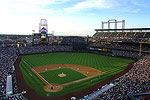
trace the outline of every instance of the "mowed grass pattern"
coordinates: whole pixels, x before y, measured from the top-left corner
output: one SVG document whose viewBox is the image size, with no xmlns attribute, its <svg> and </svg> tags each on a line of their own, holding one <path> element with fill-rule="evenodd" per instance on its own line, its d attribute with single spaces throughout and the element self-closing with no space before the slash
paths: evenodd
<svg viewBox="0 0 150 100">
<path fill-rule="evenodd" d="M 33 55 L 23 56 L 21 61 L 20 63 L 20 67 L 27 85 L 34 89 L 38 94 L 42 96 L 46 96 L 47 92 L 46 93 L 43 89 L 44 83 L 35 75 L 34 74 L 30 69 L 32 67 L 47 65 L 52 64 L 72 64 L 83 65 L 87 66 L 92 67 L 99 70 L 103 72 L 105 72 L 105 74 L 92 78 L 76 83 L 66 86 L 61 91 L 53 93 L 51 93 L 50 97 L 53 97 L 63 95 L 69 93 L 83 90 L 91 86 L 109 78 L 110 77 L 122 71 L 127 67 L 128 63 L 134 62 L 132 61 L 134 60 L 130 60 L 118 58 L 106 56 L 99 55 L 87 53 L 61 53 L 57 52 L 59 53 L 55 53 L 41 54 Z M 32 74 L 32 78 L 31 76 Z M 55 78 L 54 76 L 53 78 Z"/>
<path fill-rule="evenodd" d="M 59 69 L 50 71 L 43 72 L 39 74 L 44 78 L 44 80 L 45 78 L 47 82 L 52 83 L 56 83 L 63 84 L 78 80 L 88 77 L 86 76 L 81 73 L 69 68 L 61 68 L 63 69 Z M 67 75 L 64 77 L 60 77 L 57 75 L 62 73 L 62 72 Z"/>
</svg>

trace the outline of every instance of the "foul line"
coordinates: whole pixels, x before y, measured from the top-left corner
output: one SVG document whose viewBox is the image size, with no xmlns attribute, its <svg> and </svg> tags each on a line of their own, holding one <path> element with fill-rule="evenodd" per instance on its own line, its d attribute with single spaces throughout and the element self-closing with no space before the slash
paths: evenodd
<svg viewBox="0 0 150 100">
<path fill-rule="evenodd" d="M 45 84 L 50 85 L 52 84 L 50 84 L 40 75 L 32 68 L 31 68 L 27 62 L 23 59 L 23 60 L 31 70 L 34 74 L 38 76 Z"/>
<path fill-rule="evenodd" d="M 73 81 L 68 83 L 60 84 L 64 86 L 69 85 L 74 83 L 80 82 L 84 80 L 86 80 L 103 74 L 95 75 L 95 76 L 90 76 L 82 79 L 79 79 L 80 80 Z M 104 74 L 104 73 L 103 73 Z"/>
<path fill-rule="evenodd" d="M 48 85 L 52 85 L 49 83 L 40 75 L 32 68 L 31 67 L 31 71 L 37 75 L 41 80 L 45 80 L 43 82 Z"/>
</svg>

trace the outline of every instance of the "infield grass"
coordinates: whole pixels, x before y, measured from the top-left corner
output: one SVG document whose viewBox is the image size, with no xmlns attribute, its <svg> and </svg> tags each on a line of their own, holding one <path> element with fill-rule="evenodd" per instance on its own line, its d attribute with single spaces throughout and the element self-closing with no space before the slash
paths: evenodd
<svg viewBox="0 0 150 100">
<path fill-rule="evenodd" d="M 112 57 L 99 55 L 87 53 L 50 53 L 46 54 L 39 54 L 33 55 L 23 56 L 19 66 L 20 66 L 22 72 L 27 85 L 35 90 L 38 94 L 42 96 L 46 96 L 47 92 L 44 91 L 43 88 L 45 85 L 30 69 L 32 67 L 47 65 L 52 64 L 72 64 L 83 65 L 91 67 L 99 70 L 103 72 L 105 72 L 106 73 L 99 76 L 98 76 L 85 80 L 72 84 L 66 86 L 65 85 L 61 91 L 57 92 L 49 93 L 52 94 L 48 97 L 54 97 L 62 95 L 69 93 L 83 90 L 91 86 L 109 78 L 114 75 L 122 71 L 127 67 L 128 63 L 134 62 L 132 61 L 134 60 L 130 60 Z M 57 81 L 54 79 L 57 79 L 56 76 L 50 76 L 53 81 Z M 62 83 L 59 81 L 61 80 L 56 80 L 63 84 L 63 80 L 62 79 Z M 48 76 L 43 74 L 45 78 Z M 84 77 L 79 77 L 79 79 L 82 78 Z M 69 77 L 68 80 L 71 80 Z M 47 78 L 46 80 L 48 80 Z"/>
<path fill-rule="evenodd" d="M 56 83 L 63 84 L 78 80 L 88 77 L 86 76 L 81 73 L 69 68 L 62 68 L 60 69 L 49 71 L 44 72 L 40 73 L 41 76 L 45 79 L 46 79 L 47 82 L 52 83 Z M 57 75 L 62 73 L 62 72 L 67 75 L 64 77 L 60 77 Z"/>
</svg>

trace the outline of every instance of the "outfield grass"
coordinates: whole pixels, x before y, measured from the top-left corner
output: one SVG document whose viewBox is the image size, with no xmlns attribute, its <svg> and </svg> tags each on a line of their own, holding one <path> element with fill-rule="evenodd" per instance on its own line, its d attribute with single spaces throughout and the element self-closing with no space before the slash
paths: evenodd
<svg viewBox="0 0 150 100">
<path fill-rule="evenodd" d="M 67 83 L 81 79 L 88 77 L 86 76 L 81 73 L 69 68 L 62 68 L 60 69 L 49 71 L 44 72 L 40 73 L 41 76 L 45 79 L 46 79 L 47 82 L 52 83 L 56 83 L 63 84 Z M 67 75 L 64 77 L 60 77 L 57 75 L 62 73 L 62 72 Z"/>
<path fill-rule="evenodd" d="M 45 85 L 29 68 L 33 67 L 46 65 L 53 64 L 74 64 L 83 65 L 87 66 L 92 67 L 99 70 L 103 72 L 105 72 L 105 74 L 92 78 L 76 83 L 66 86 L 60 91 L 55 93 L 51 93 L 50 97 L 54 97 L 66 94 L 72 92 L 80 91 L 100 82 L 107 79 L 112 76 L 120 72 L 126 68 L 129 62 L 130 63 L 134 61 L 130 60 L 124 59 L 112 57 L 99 55 L 87 53 L 49 53 L 47 54 L 39 54 L 35 55 L 23 56 L 21 61 L 20 63 L 20 67 L 27 85 L 35 90 L 38 94 L 42 96 L 46 96 L 47 92 L 44 91 L 43 88 Z M 54 77 L 55 79 L 55 76 Z"/>
</svg>

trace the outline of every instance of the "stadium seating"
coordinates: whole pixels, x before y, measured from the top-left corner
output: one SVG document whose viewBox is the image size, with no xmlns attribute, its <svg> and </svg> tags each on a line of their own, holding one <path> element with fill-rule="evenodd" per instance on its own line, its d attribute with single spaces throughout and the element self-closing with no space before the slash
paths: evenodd
<svg viewBox="0 0 150 100">
<path fill-rule="evenodd" d="M 0 100 L 7 100 L 5 99 L 10 100 L 18 100 L 16 99 L 21 97 L 19 96 L 13 96 L 7 97 L 5 96 L 6 92 L 6 82 L 7 74 L 11 74 L 13 77 L 12 76 L 13 81 L 12 82 L 13 88 L 13 92 L 14 94 L 17 93 L 17 88 L 15 76 L 15 72 L 13 68 L 13 65 L 17 58 L 16 52 L 16 48 L 12 47 L 8 47 L 6 48 L 0 48 L 0 93 L 1 97 L 0 95 Z"/>
<path fill-rule="evenodd" d="M 139 60 L 139 51 L 139 45 L 133 44 L 128 45 L 128 42 L 124 43 L 119 43 L 119 45 L 112 44 L 106 45 L 97 44 L 91 43 L 90 46 L 92 46 L 102 48 L 107 48 L 115 50 L 112 54 L 116 56 L 128 57 L 137 59 L 138 57 L 138 61 L 134 63 L 134 65 L 132 69 L 127 73 L 119 78 L 117 80 L 119 80 L 119 83 L 115 86 L 97 97 L 96 96 L 96 100 L 102 99 L 105 98 L 105 100 L 116 99 L 123 99 L 127 100 L 128 99 L 128 95 L 138 93 L 149 92 L 150 88 L 150 75 L 149 77 L 150 69 L 150 57 L 149 53 L 143 52 L 141 57 Z M 6 92 L 6 80 L 7 74 L 11 74 L 13 77 L 13 93 L 16 94 L 17 92 L 17 87 L 16 83 L 15 72 L 13 69 L 13 65 L 17 58 L 17 48 L 15 47 L 0 47 L 0 93 L 0 99 L 4 100 L 8 99 L 9 100 L 23 100 L 23 97 L 19 95 L 20 96 L 11 96 L 7 97 L 5 96 Z M 68 45 L 37 45 L 35 46 L 19 47 L 20 54 L 26 54 L 43 53 L 48 52 L 63 51 L 70 52 L 68 51 L 73 51 L 73 47 Z M 149 45 L 148 44 L 144 44 L 142 48 L 142 51 L 150 51 Z M 85 42 L 82 38 L 80 39 L 74 39 L 74 41 L 76 41 L 80 43 L 84 42 L 85 44 Z M 73 40 L 71 40 L 67 38 L 67 40 L 64 39 L 65 44 L 66 43 L 68 43 Z M 113 35 L 111 34 L 112 37 L 116 35 L 113 34 Z M 113 82 L 117 81 L 115 80 Z M 145 97 L 140 97 L 143 98 Z"/>
<path fill-rule="evenodd" d="M 43 53 L 57 51 L 72 51 L 72 46 L 68 46 L 58 45 L 37 45 L 33 46 L 21 47 L 19 48 L 20 54 L 30 54 L 39 53 Z"/>
<path fill-rule="evenodd" d="M 150 71 L 149 68 L 150 70 L 150 55 L 149 57 L 145 57 L 136 62 L 135 62 L 133 67 L 129 72 L 117 79 L 117 82 L 119 79 L 119 83 L 115 84 L 117 85 L 100 95 L 96 98 L 94 99 L 97 100 L 104 100 L 102 99 L 107 100 L 129 100 L 128 95 L 131 94 L 147 92 L 149 92 L 150 88 L 149 85 L 150 87 L 150 82 L 149 78 L 150 79 L 149 75 Z M 142 99 L 145 100 L 149 100 L 147 99 Z M 115 80 L 114 81 L 115 83 Z"/>
</svg>

